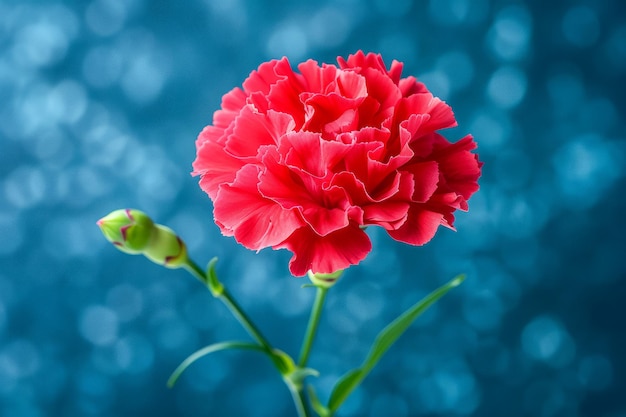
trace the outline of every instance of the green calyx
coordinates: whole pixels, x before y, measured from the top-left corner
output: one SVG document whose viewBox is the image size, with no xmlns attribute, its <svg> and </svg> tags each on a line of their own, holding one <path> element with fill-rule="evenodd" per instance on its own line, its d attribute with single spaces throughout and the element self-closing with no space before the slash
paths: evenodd
<svg viewBox="0 0 626 417">
<path fill-rule="evenodd" d="M 152 240 L 145 250 L 144 255 L 154 262 L 169 268 L 178 268 L 186 264 L 188 260 L 186 246 L 182 240 L 168 227 L 156 224 L 154 230 Z"/>
<path fill-rule="evenodd" d="M 313 285 L 317 287 L 328 288 L 332 287 L 339 279 L 343 272 L 343 270 L 341 270 L 331 273 L 313 273 L 312 271 L 308 271 L 308 276 Z"/>
</svg>

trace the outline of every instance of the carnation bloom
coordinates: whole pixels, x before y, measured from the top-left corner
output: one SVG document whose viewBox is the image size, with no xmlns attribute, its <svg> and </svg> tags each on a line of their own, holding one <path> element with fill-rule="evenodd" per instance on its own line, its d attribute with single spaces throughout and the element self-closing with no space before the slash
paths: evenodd
<svg viewBox="0 0 626 417">
<path fill-rule="evenodd" d="M 467 201 L 478 188 L 481 164 L 471 151 L 477 146 L 470 134 L 452 144 L 437 131 L 457 125 L 451 108 L 412 76 L 401 78 L 402 63 L 394 61 L 388 70 L 380 55 L 360 51 L 346 59 L 339 57 L 337 66 L 309 60 L 298 65 L 296 73 L 286 58 L 264 63 L 245 80 L 242 88 L 234 88 L 223 97 L 221 109 L 215 112 L 212 125 L 205 127 L 196 141 L 197 157 L 193 164 L 193 175 L 200 175 L 200 185 L 213 201 L 215 221 L 224 235 L 232 236 L 245 247 L 256 250 L 268 247 L 291 250 L 290 272 L 300 277 L 310 270 L 316 273 L 331 273 L 360 262 L 371 251 L 371 243 L 363 228 L 380 225 L 395 240 L 420 246 L 431 240 L 440 225 L 453 229 L 454 210 L 468 210 Z"/>
</svg>

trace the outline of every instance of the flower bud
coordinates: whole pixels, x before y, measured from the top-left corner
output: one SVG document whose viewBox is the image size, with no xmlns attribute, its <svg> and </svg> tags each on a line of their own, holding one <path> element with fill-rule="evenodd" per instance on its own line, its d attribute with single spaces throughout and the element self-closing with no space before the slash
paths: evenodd
<svg viewBox="0 0 626 417">
<path fill-rule="evenodd" d="M 178 268 L 184 266 L 188 262 L 186 246 L 182 240 L 169 228 L 165 226 L 156 224 L 152 240 L 145 250 L 144 255 L 154 262 L 169 268 Z"/>
<path fill-rule="evenodd" d="M 126 253 L 133 254 L 138 254 L 142 253 L 148 245 L 152 238 L 155 228 L 153 221 L 144 213 L 138 210 L 130 209 L 120 209 L 112 212 L 108 215 L 97 221 L 97 225 L 99 226 L 106 239 L 112 243 L 120 250 Z"/>
<path fill-rule="evenodd" d="M 313 273 L 312 271 L 308 271 L 308 276 L 313 285 L 317 287 L 329 288 L 333 286 L 339 279 L 344 270 L 339 270 L 332 273 Z"/>
<path fill-rule="evenodd" d="M 142 254 L 155 263 L 170 268 L 178 268 L 188 264 L 187 250 L 183 241 L 169 228 L 155 223 L 143 212 L 132 209 L 119 209 L 100 219 L 97 223 L 105 237 L 121 251 L 131 254 Z"/>
</svg>

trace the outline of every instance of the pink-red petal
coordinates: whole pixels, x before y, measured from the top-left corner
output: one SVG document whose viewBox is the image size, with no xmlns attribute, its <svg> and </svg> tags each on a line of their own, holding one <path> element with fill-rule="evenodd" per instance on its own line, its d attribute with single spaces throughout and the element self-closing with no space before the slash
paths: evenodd
<svg viewBox="0 0 626 417">
<path fill-rule="evenodd" d="M 388 230 L 389 235 L 396 240 L 413 245 L 423 245 L 430 241 L 434 236 L 439 226 L 442 222 L 444 215 L 438 212 L 428 210 L 417 204 L 413 204 L 409 209 L 407 219 L 402 226 L 395 230 Z"/>
<path fill-rule="evenodd" d="M 411 201 L 422 203 L 428 201 L 435 192 L 436 192 L 440 176 L 438 163 L 434 161 L 425 161 L 416 163 L 402 167 L 402 171 L 412 173 L 414 180 L 414 191 L 411 197 Z"/>
<path fill-rule="evenodd" d="M 191 174 L 201 176 L 200 183 L 201 188 L 210 196 L 212 200 L 216 200 L 218 188 L 221 184 L 230 183 L 234 180 L 237 172 L 244 166 L 244 162 L 227 153 L 222 145 L 211 140 L 205 140 L 198 149 L 197 157 L 193 164 L 194 171 Z"/>
<path fill-rule="evenodd" d="M 260 171 L 259 167 L 252 165 L 247 165 L 238 172 L 235 181 L 231 184 L 223 184 L 220 188 L 215 202 L 214 213 L 215 219 L 227 235 L 233 235 L 238 242 L 250 249 L 256 250 L 275 245 L 283 241 L 304 223 L 295 209 L 286 209 L 275 202 L 265 198 L 260 195 L 257 188 L 258 177 Z"/>
<path fill-rule="evenodd" d="M 225 144 L 226 150 L 231 154 L 241 158 L 251 157 L 255 159 L 260 148 L 265 145 L 277 145 L 281 137 L 294 129 L 295 124 L 292 118 L 288 114 L 280 113 L 270 110 L 265 114 L 257 112 L 250 106 L 246 106 L 242 110 L 237 118 L 233 121 L 234 127 L 232 133 L 228 138 Z"/>
<path fill-rule="evenodd" d="M 303 276 L 310 270 L 316 273 L 332 273 L 356 264 L 363 260 L 371 250 L 372 246 L 367 234 L 356 225 L 351 225 L 324 236 L 320 236 L 309 228 L 305 227 L 298 229 L 286 240 L 280 244 L 273 247 L 275 249 L 285 248 L 294 253 L 290 261 L 289 266 L 291 273 L 296 276 Z"/>
<path fill-rule="evenodd" d="M 260 175 L 258 189 L 263 196 L 276 202 L 286 209 L 295 209 L 317 234 L 323 236 L 348 225 L 350 204 L 345 191 L 338 187 L 326 187 L 323 179 L 312 175 L 296 167 L 287 167 L 279 162 L 277 152 L 269 150 L 262 160 L 266 170 Z"/>
</svg>

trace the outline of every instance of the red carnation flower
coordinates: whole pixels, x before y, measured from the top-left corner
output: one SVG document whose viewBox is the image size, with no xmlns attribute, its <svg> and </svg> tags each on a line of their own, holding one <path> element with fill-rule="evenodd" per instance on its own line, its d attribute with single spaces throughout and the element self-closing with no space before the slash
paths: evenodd
<svg viewBox="0 0 626 417">
<path fill-rule="evenodd" d="M 339 67 L 310 60 L 300 64 L 296 73 L 285 58 L 264 63 L 243 82 L 243 89 L 235 88 L 223 97 L 221 110 L 215 112 L 212 125 L 206 127 L 196 140 L 197 152 L 193 174 L 201 176 L 200 185 L 213 201 L 215 221 L 224 235 L 232 236 L 245 247 L 256 250 L 267 247 L 288 249 L 293 252 L 289 270 L 299 277 L 307 272 L 330 273 L 360 262 L 371 251 L 371 243 L 364 230 L 365 226 L 381 226 L 393 239 L 420 246 L 431 240 L 440 225 L 453 229 L 454 210 L 468 210 L 467 201 L 478 188 L 481 164 L 471 151 L 477 147 L 470 135 L 452 144 L 436 131 L 457 125 L 451 108 L 413 77 L 401 78 L 402 63 L 394 61 L 388 70 L 380 55 L 360 51 L 346 59 L 338 58 Z"/>
</svg>

